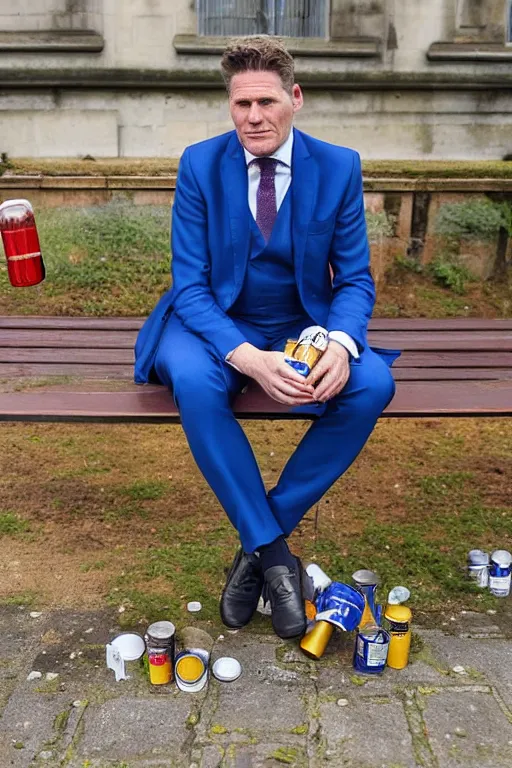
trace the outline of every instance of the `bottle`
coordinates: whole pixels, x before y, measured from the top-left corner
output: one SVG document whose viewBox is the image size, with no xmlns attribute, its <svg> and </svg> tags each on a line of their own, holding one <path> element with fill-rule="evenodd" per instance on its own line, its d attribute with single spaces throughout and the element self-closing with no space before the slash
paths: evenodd
<svg viewBox="0 0 512 768">
<path fill-rule="evenodd" d="M 365 569 L 361 569 L 352 574 L 352 578 L 355 583 L 357 590 L 362 593 L 365 599 L 365 605 L 359 626 L 359 630 L 369 624 L 376 625 L 380 625 L 380 613 L 376 604 L 376 591 L 378 584 L 378 576 L 372 571 Z"/>
<path fill-rule="evenodd" d="M 384 617 L 386 621 L 386 627 L 389 633 L 390 639 L 387 661 L 388 666 L 395 669 L 402 669 L 406 667 L 408 663 L 411 640 L 411 631 L 410 624 L 412 617 L 412 612 L 408 607 L 401 604 L 390 604 L 388 603 L 385 610 Z"/>
<path fill-rule="evenodd" d="M 45 276 L 45 270 L 32 205 L 26 200 L 20 199 L 6 201 L 0 205 L 0 230 L 7 260 L 8 274 L 11 284 L 15 287 L 26 287 L 35 285 L 43 281 Z"/>
</svg>

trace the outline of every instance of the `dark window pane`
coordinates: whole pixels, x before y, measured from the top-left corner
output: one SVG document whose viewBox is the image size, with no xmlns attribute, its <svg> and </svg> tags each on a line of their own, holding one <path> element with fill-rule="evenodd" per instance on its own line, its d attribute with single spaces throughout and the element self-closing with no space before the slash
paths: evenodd
<svg viewBox="0 0 512 768">
<path fill-rule="evenodd" d="M 260 33 L 296 37 L 324 37 L 326 26 L 326 4 L 328 0 L 197 0 L 198 29 L 199 35 L 247 35 Z"/>
</svg>

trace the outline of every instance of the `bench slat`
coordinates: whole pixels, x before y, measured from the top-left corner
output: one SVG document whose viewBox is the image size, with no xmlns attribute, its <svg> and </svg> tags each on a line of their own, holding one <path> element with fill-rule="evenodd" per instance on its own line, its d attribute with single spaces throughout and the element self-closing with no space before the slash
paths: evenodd
<svg viewBox="0 0 512 768">
<path fill-rule="evenodd" d="M 140 317 L 89 317 L 11 316 L 1 316 L 0 321 L 0 328 L 25 329 L 54 329 L 129 330 L 138 331 L 145 319 Z M 415 331 L 419 330 L 446 332 L 464 330 L 488 330 L 493 331 L 512 330 L 512 318 L 487 319 L 483 318 L 454 318 L 440 319 L 418 318 L 375 318 L 370 321 L 370 330 Z"/>
<path fill-rule="evenodd" d="M 0 379 L 23 378 L 36 377 L 40 378 L 63 377 L 79 377 L 85 379 L 107 379 L 124 380 L 129 382 L 133 381 L 133 365 L 113 364 L 109 365 L 53 362 L 55 363 L 0 363 Z M 442 380 L 446 381 L 469 380 L 512 380 L 512 369 L 487 368 L 437 368 L 425 367 L 419 368 L 394 366 L 393 375 L 396 381 L 435 381 Z"/>
<path fill-rule="evenodd" d="M 404 350 L 427 351 L 512 351 L 512 332 L 503 332 L 480 331 L 440 333 L 436 331 L 395 332 L 391 331 L 369 332 L 369 341 L 371 345 Z M 78 348 L 133 349 L 136 337 L 136 332 L 123 330 L 114 331 L 96 330 L 54 330 L 0 329 L 0 348 L 62 348 L 71 349 Z"/>
<path fill-rule="evenodd" d="M 74 421 L 145 422 L 150 423 L 177 422 L 179 418 L 170 394 L 162 387 L 134 387 L 127 391 L 61 392 L 51 391 L 23 392 L 0 394 L 0 421 Z M 450 386 L 443 382 L 408 382 L 407 385 L 398 383 L 396 396 L 383 415 L 399 417 L 482 415 L 480 416 L 512 416 L 511 388 L 509 382 L 457 382 Z M 234 410 L 238 418 L 289 418 L 302 419 L 310 417 L 292 410 L 272 400 L 260 390 L 254 389 L 236 399 Z"/>
<path fill-rule="evenodd" d="M 66 349 L 49 347 L 29 348 L 2 347 L 0 351 L 0 363 L 29 363 L 50 364 L 61 363 L 65 353 L 66 362 L 86 364 L 90 363 L 108 366 L 116 364 L 133 365 L 133 348 L 82 348 Z M 512 352 L 467 352 L 427 350 L 423 351 L 407 351 L 394 363 L 394 370 L 402 367 L 429 368 L 433 367 L 442 368 L 500 368 L 512 368 Z"/>
</svg>

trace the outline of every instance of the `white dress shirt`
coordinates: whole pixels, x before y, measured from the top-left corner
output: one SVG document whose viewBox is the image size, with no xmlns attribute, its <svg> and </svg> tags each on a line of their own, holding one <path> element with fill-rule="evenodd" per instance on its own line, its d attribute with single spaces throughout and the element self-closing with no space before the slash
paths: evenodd
<svg viewBox="0 0 512 768">
<path fill-rule="evenodd" d="M 291 183 L 292 169 L 293 129 L 287 139 L 270 157 L 279 160 L 275 172 L 276 205 L 278 212 Z M 248 177 L 248 201 L 251 212 L 256 221 L 257 211 L 257 194 L 260 178 L 260 169 L 257 163 L 250 164 L 257 158 L 244 148 Z M 358 358 L 359 354 L 356 343 L 345 331 L 329 331 L 328 338 L 343 345 L 354 358 Z M 228 361 L 232 352 L 226 357 Z"/>
</svg>

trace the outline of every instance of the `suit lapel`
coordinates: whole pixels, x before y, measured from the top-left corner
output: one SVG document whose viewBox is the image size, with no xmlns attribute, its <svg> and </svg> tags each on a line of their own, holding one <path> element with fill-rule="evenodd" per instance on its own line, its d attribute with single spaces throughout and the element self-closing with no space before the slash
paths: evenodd
<svg viewBox="0 0 512 768">
<path fill-rule="evenodd" d="M 300 290 L 302 283 L 303 265 L 308 226 L 311 219 L 317 194 L 319 181 L 318 167 L 307 148 L 300 132 L 294 129 L 294 141 L 292 157 L 292 202 L 293 206 L 292 233 L 296 279 Z"/>
<path fill-rule="evenodd" d="M 234 132 L 222 158 L 221 165 L 221 178 L 223 185 L 223 193 L 226 198 L 228 208 L 233 252 L 234 296 L 238 294 L 244 278 L 248 257 L 250 239 L 249 232 L 248 181 L 244 152 L 237 136 Z"/>
</svg>

